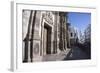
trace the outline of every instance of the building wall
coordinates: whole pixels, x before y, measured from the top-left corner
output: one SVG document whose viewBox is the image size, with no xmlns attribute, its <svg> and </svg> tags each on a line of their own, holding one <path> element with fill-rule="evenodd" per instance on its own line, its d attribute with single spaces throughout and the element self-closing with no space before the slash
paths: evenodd
<svg viewBox="0 0 100 73">
<path fill-rule="evenodd" d="M 60 30 L 60 38 L 59 49 L 62 50 L 62 51 L 67 49 L 67 42 L 66 31 L 67 33 L 66 25 L 67 27 L 66 22 L 66 13 L 62 12 L 60 12 L 59 15 L 60 17 L 60 21 L 59 19 L 60 23 L 60 27 L 59 25 L 60 29 L 59 32 Z"/>
<path fill-rule="evenodd" d="M 68 32 L 68 38 L 69 42 L 68 40 L 69 46 L 70 47 L 72 47 L 76 45 L 78 41 L 78 36 L 77 29 L 76 29 L 70 25 L 68 29 L 69 29 Z"/>
<path fill-rule="evenodd" d="M 23 62 L 30 62 L 37 61 L 41 61 L 43 56 L 45 55 L 52 54 L 56 54 L 67 49 L 67 36 L 66 32 L 67 30 L 66 25 L 67 27 L 66 23 L 67 21 L 66 17 L 66 13 L 64 12 L 59 12 L 43 11 L 38 11 L 28 10 L 24 10 L 23 13 L 23 20 L 22 18 L 23 22 Z M 47 37 L 47 44 L 46 48 L 47 47 L 45 50 L 44 45 L 45 47 L 44 43 L 44 33 L 45 27 L 47 31 L 48 29 L 48 31 L 47 34 L 48 32 L 46 39 Z"/>
</svg>

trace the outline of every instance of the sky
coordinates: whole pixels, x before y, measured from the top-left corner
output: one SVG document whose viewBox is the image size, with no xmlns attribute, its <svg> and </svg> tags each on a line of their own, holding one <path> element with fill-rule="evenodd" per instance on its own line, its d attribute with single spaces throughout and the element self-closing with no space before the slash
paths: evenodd
<svg viewBox="0 0 100 73">
<path fill-rule="evenodd" d="M 69 12 L 68 15 L 68 22 L 72 24 L 71 25 L 75 27 L 80 31 L 83 33 L 85 28 L 86 28 L 88 24 L 91 24 L 91 13 L 84 13 L 80 12 L 82 13 L 78 12 Z"/>
</svg>

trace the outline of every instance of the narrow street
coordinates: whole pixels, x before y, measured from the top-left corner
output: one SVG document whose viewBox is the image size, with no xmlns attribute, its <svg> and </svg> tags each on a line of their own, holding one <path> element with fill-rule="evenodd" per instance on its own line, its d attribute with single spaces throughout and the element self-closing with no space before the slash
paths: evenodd
<svg viewBox="0 0 100 73">
<path fill-rule="evenodd" d="M 65 61 L 70 60 L 78 60 L 85 59 L 89 59 L 89 56 L 85 53 L 86 52 L 80 49 L 82 48 L 74 47 L 69 49 L 68 49 L 65 51 L 58 54 L 52 54 L 44 55 L 42 59 L 42 61 L 58 61 L 67 60 Z"/>
<path fill-rule="evenodd" d="M 63 59 L 66 60 L 78 60 L 85 59 L 89 59 L 89 57 L 86 52 L 82 50 L 82 49 L 77 47 L 73 47 L 69 53 L 70 54 L 66 55 L 67 56 Z"/>
</svg>

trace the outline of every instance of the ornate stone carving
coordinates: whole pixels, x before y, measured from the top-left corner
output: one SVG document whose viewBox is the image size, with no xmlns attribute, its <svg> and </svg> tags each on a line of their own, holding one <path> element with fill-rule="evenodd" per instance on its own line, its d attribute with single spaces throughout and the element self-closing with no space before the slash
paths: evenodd
<svg viewBox="0 0 100 73">
<path fill-rule="evenodd" d="M 48 12 L 44 13 L 43 12 L 43 17 L 49 24 L 53 24 L 53 18 L 52 13 Z"/>
</svg>

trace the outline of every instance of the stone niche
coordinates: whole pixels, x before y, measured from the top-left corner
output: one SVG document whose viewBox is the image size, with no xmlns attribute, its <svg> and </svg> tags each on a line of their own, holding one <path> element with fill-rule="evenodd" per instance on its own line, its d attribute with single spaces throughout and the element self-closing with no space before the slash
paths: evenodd
<svg viewBox="0 0 100 73">
<path fill-rule="evenodd" d="M 39 55 L 40 49 L 40 41 L 34 40 L 33 43 L 33 56 Z"/>
<path fill-rule="evenodd" d="M 40 41 L 34 40 L 33 43 L 33 61 L 37 61 L 35 62 L 40 61 L 42 60 L 42 56 L 40 56 Z"/>
</svg>

